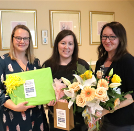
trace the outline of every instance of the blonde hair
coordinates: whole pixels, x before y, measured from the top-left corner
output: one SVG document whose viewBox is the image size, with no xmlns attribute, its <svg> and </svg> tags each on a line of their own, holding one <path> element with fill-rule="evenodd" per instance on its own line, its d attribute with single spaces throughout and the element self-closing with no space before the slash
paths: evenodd
<svg viewBox="0 0 134 131">
<path fill-rule="evenodd" d="M 36 58 L 34 58 L 33 47 L 32 37 L 29 29 L 24 25 L 17 25 L 13 30 L 11 36 L 10 45 L 9 56 L 10 56 L 12 60 L 17 60 L 16 56 L 15 55 L 13 43 L 13 38 L 16 30 L 21 28 L 22 29 L 26 30 L 29 34 L 29 45 L 27 49 L 26 50 L 26 54 L 25 54 L 28 59 L 30 64 L 33 64 L 34 63 L 34 59 Z"/>
</svg>

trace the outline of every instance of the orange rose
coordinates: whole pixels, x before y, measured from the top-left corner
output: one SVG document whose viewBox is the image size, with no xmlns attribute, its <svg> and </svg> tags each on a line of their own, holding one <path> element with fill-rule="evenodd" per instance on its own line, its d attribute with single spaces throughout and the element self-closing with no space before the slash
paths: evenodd
<svg viewBox="0 0 134 131">
<path fill-rule="evenodd" d="M 76 100 L 76 102 L 77 106 L 84 107 L 86 105 L 86 101 L 80 96 L 82 95 L 77 95 Z"/>
<path fill-rule="evenodd" d="M 69 90 L 74 90 L 74 92 L 77 92 L 79 89 L 80 91 L 79 82 L 76 82 L 72 83 L 72 84 L 68 86 Z"/>
<path fill-rule="evenodd" d="M 105 88 L 104 87 L 100 87 L 96 89 L 95 92 L 95 98 L 96 98 L 102 101 L 106 99 L 107 97 L 107 92 Z"/>
</svg>

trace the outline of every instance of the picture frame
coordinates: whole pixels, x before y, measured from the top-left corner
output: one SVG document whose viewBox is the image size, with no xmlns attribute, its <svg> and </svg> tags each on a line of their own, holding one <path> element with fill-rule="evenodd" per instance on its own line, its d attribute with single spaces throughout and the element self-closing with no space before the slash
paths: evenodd
<svg viewBox="0 0 134 131">
<path fill-rule="evenodd" d="M 100 44 L 100 35 L 101 29 L 103 26 L 105 24 L 109 22 L 110 22 L 114 21 L 115 17 L 115 13 L 113 12 L 108 12 L 94 11 L 90 11 L 89 13 L 89 17 L 90 21 L 89 24 L 90 40 L 89 40 L 91 45 L 96 45 Z"/>
<path fill-rule="evenodd" d="M 0 10 L 0 50 L 9 50 L 10 48 L 10 39 L 12 31 L 15 26 L 19 24 L 23 24 L 27 26 L 29 29 L 31 33 L 33 42 L 33 46 L 35 49 L 38 48 L 37 43 L 37 29 L 36 14 L 37 14 L 36 10 Z"/>
<path fill-rule="evenodd" d="M 80 11 L 64 10 L 66 11 L 58 10 L 49 10 L 50 22 L 50 31 L 51 43 L 51 47 L 55 46 L 54 45 L 54 41 L 57 35 L 61 30 L 68 29 L 73 31 L 76 36 L 78 43 L 78 45 L 81 45 L 81 13 Z"/>
</svg>

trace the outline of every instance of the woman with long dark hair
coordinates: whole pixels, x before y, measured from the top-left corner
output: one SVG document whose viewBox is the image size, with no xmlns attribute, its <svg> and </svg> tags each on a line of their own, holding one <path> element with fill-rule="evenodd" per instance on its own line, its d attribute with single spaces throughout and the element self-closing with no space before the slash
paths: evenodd
<svg viewBox="0 0 134 131">
<path fill-rule="evenodd" d="M 120 88 L 121 92 L 125 93 L 129 91 L 133 91 L 133 93 L 125 95 L 126 100 L 125 100 L 118 105 L 112 112 L 105 109 L 102 112 L 102 114 L 103 118 L 101 131 L 133 131 L 134 129 L 134 82 L 134 58 L 127 50 L 127 40 L 126 31 L 122 24 L 118 22 L 112 22 L 104 25 L 101 31 L 100 38 L 101 43 L 100 44 L 98 48 L 98 58 L 99 58 L 96 64 L 96 67 L 95 72 L 101 68 L 104 70 L 104 76 L 102 77 L 108 76 L 108 74 L 113 67 L 113 74 L 115 74 L 119 75 L 122 81 L 121 86 L 117 87 Z"/>
<path fill-rule="evenodd" d="M 74 33 L 70 30 L 62 30 L 57 36 L 55 40 L 54 45 L 52 56 L 46 61 L 43 63 L 42 67 L 51 67 L 52 71 L 53 79 L 57 78 L 58 79 L 62 78 L 60 77 L 64 77 L 66 78 L 72 82 L 73 82 L 74 77 L 73 74 L 75 74 L 77 70 L 77 65 L 79 64 L 83 66 L 88 70 L 89 69 L 89 65 L 85 60 L 78 58 L 78 45 L 76 37 Z M 82 117 L 82 113 L 76 112 L 74 116 L 74 122 L 75 128 L 70 131 L 87 131 L 87 127 L 84 123 L 84 118 Z M 52 116 L 53 114 L 53 106 L 55 103 L 56 102 L 52 101 L 48 104 L 49 106 L 49 115 L 48 113 L 50 126 L 50 131 L 62 131 L 59 129 L 54 128 L 54 121 Z"/>
</svg>

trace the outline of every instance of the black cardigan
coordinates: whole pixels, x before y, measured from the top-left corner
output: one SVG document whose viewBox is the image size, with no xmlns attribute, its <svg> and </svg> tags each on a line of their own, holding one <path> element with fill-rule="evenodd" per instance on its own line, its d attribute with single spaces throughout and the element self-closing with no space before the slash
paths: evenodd
<svg viewBox="0 0 134 131">
<path fill-rule="evenodd" d="M 109 71 L 113 68 L 113 74 L 116 74 L 120 76 L 122 80 L 122 85 L 118 87 L 122 90 L 120 91 L 123 92 L 133 91 L 133 93 L 131 94 L 134 100 L 134 57 L 131 55 L 127 53 L 128 54 L 126 54 L 119 60 L 115 62 L 112 62 L 111 66 L 108 69 L 105 75 L 106 76 L 108 76 Z M 105 116 L 111 123 L 117 126 L 121 126 L 134 125 L 134 103 L 133 103 L 129 105 L 128 106 L 115 111 L 114 113 L 110 113 Z M 100 69 L 100 66 L 104 64 L 104 61 L 101 62 L 99 59 L 96 64 L 96 67 L 95 72 Z"/>
</svg>

